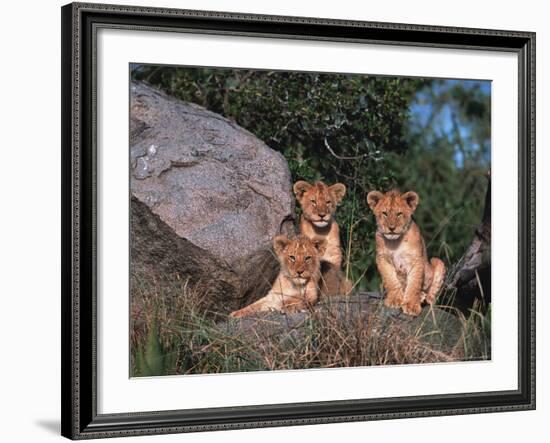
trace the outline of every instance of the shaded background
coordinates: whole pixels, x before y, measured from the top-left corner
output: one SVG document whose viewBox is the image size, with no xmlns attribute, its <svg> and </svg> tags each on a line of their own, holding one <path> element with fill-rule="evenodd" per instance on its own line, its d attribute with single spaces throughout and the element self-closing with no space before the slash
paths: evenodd
<svg viewBox="0 0 550 443">
<path fill-rule="evenodd" d="M 170 66 L 132 65 L 131 72 L 132 79 L 145 81 L 180 99 L 195 103 L 235 121 L 286 157 L 294 180 L 322 180 L 328 183 L 343 182 L 349 190 L 335 217 L 340 225 L 345 258 L 344 269 L 362 290 L 377 290 L 381 282 L 375 267 L 373 237 L 375 222 L 366 202 L 366 194 L 373 189 L 387 190 L 398 186 L 402 191 L 415 190 L 420 196 L 420 204 L 415 215 L 425 237 L 429 256 L 440 256 L 446 263 L 454 263 L 464 254 L 481 219 L 487 185 L 485 174 L 491 166 L 490 117 L 491 85 L 489 81 L 382 77 L 365 75 L 303 73 L 276 71 L 176 67 Z"/>
</svg>

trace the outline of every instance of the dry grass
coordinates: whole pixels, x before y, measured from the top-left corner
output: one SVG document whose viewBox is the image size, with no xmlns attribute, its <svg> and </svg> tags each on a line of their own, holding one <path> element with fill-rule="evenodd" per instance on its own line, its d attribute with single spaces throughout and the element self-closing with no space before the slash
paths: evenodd
<svg viewBox="0 0 550 443">
<path fill-rule="evenodd" d="M 293 369 L 348 367 L 361 366 L 429 363 L 490 358 L 490 320 L 476 312 L 467 318 L 463 315 L 443 317 L 454 321 L 458 325 L 451 335 L 433 322 L 434 312 L 428 312 L 424 317 L 413 322 L 402 316 L 398 319 L 385 308 L 358 309 L 353 303 L 336 303 L 332 305 L 318 306 L 306 313 L 290 315 L 270 314 L 242 320 L 230 319 L 225 315 L 209 312 L 205 307 L 204 290 L 192 288 L 183 281 L 175 282 L 172 286 L 144 283 L 134 278 L 132 282 L 131 325 L 132 376 L 182 374 L 194 374 Z"/>
</svg>

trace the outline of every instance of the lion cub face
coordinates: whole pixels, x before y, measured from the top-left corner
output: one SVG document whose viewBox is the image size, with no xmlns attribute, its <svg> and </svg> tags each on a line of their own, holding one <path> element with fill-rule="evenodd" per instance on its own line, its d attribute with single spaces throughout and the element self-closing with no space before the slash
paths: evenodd
<svg viewBox="0 0 550 443">
<path fill-rule="evenodd" d="M 410 191 L 402 194 L 395 189 L 385 193 L 377 191 L 370 192 L 367 196 L 367 201 L 376 218 L 378 231 L 388 240 L 396 240 L 406 233 L 411 223 L 411 217 L 415 210 L 419 202 L 419 196 L 414 192 Z"/>
<path fill-rule="evenodd" d="M 312 240 L 305 236 L 299 235 L 290 239 L 285 235 L 279 235 L 274 238 L 274 249 L 281 264 L 281 271 L 296 285 L 305 285 L 310 279 L 319 277 L 320 267 L 320 259 L 324 253 L 326 248 L 326 240 L 322 239 L 316 240 Z"/>
<path fill-rule="evenodd" d="M 313 184 L 303 181 L 299 181 L 294 184 L 293 190 L 299 203 L 302 208 L 304 217 L 314 225 L 321 228 L 329 225 L 337 206 L 342 200 L 346 191 L 345 185 L 338 183 L 331 186 L 328 186 L 322 182 L 317 182 Z"/>
</svg>

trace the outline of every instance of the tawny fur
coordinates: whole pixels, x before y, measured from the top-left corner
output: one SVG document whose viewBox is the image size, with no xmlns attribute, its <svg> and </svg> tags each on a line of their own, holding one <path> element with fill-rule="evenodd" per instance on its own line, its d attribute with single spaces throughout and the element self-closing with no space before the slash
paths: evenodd
<svg viewBox="0 0 550 443">
<path fill-rule="evenodd" d="M 431 305 L 435 302 L 438 293 L 444 281 L 446 269 L 444 263 L 438 258 L 428 259 L 425 244 L 419 228 L 412 218 L 419 201 L 418 195 L 412 191 L 402 194 L 397 190 L 391 190 L 385 194 L 377 191 L 370 192 L 367 197 L 368 203 L 375 215 L 377 224 L 376 241 L 376 262 L 386 291 L 385 304 L 389 307 L 402 308 L 404 313 L 415 316 L 421 313 L 421 305 L 424 301 Z"/>
<path fill-rule="evenodd" d="M 280 272 L 267 295 L 259 300 L 237 311 L 231 312 L 230 317 L 242 317 L 265 311 L 271 311 L 294 312 L 306 309 L 317 303 L 319 296 L 319 286 L 321 264 L 320 259 L 326 249 L 326 241 L 322 239 L 311 239 L 302 235 L 290 239 L 284 235 L 280 235 L 274 238 L 274 250 L 281 265 Z"/>
<path fill-rule="evenodd" d="M 326 250 L 322 257 L 321 293 L 328 296 L 349 293 L 352 288 L 351 282 L 343 276 L 341 269 L 342 257 L 339 228 L 334 218 L 335 211 L 345 195 L 346 189 L 345 185 L 339 183 L 329 186 L 320 181 L 313 184 L 303 181 L 299 181 L 294 184 L 294 192 L 303 212 L 299 225 L 300 233 L 311 239 L 316 238 L 322 238 L 326 240 L 327 244 Z"/>
</svg>

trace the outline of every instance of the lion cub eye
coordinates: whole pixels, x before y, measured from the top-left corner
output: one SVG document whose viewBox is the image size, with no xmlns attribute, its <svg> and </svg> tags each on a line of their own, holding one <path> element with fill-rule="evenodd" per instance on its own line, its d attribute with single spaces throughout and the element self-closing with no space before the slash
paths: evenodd
<svg viewBox="0 0 550 443">
<path fill-rule="evenodd" d="M 311 260 L 311 256 L 306 256 L 305 259 L 306 262 L 309 262 Z"/>
<path fill-rule="evenodd" d="M 289 255 L 289 258 L 291 262 L 295 262 L 295 256 L 291 255 L 290 257 Z"/>
<path fill-rule="evenodd" d="M 316 206 L 316 201 L 315 200 L 311 200 L 312 205 L 315 206 Z"/>
<path fill-rule="evenodd" d="M 400 217 L 398 218 L 402 217 L 403 213 L 402 215 L 402 212 L 398 212 L 397 215 L 397 217 Z"/>
<path fill-rule="evenodd" d="M 331 205 L 332 202 L 329 200 L 327 200 L 326 203 L 327 205 Z"/>
<path fill-rule="evenodd" d="M 388 213 L 384 211 L 383 213 L 382 213 L 384 217 L 387 217 L 388 215 Z"/>
</svg>

